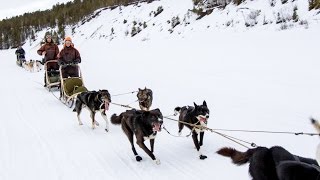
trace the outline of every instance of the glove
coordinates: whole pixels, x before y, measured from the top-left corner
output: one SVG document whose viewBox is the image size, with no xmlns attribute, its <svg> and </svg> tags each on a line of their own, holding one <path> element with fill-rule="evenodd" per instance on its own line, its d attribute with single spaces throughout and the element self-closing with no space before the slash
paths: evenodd
<svg viewBox="0 0 320 180">
<path fill-rule="evenodd" d="M 58 65 L 61 66 L 66 64 L 62 61 L 58 61 Z"/>
<path fill-rule="evenodd" d="M 76 64 L 80 63 L 81 62 L 80 59 L 77 59 L 73 62 Z"/>
</svg>

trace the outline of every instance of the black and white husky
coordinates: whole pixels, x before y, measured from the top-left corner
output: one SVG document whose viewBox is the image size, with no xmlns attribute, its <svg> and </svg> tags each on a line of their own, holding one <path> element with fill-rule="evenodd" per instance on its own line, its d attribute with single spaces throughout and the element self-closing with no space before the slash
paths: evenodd
<svg viewBox="0 0 320 180">
<path fill-rule="evenodd" d="M 180 114 L 179 117 L 178 128 L 179 126 L 179 136 L 184 126 L 188 127 L 192 132 L 192 136 L 194 144 L 199 154 L 199 158 L 203 160 L 207 158 L 207 156 L 203 155 L 200 150 L 200 146 L 204 145 L 203 144 L 204 130 L 198 127 L 191 126 L 194 125 L 200 125 L 206 127 L 207 125 L 207 121 L 209 117 L 209 110 L 205 101 L 204 100 L 202 105 L 198 105 L 194 102 L 194 108 L 193 106 L 189 106 L 177 107 L 173 110 L 175 110 L 175 114 Z M 200 134 L 200 140 L 198 140 L 198 134 Z"/>
<path fill-rule="evenodd" d="M 100 90 L 98 91 L 93 91 L 83 92 L 77 96 L 76 101 L 75 107 L 73 111 L 78 113 L 77 114 L 78 119 L 79 123 L 79 126 L 83 124 L 81 120 L 80 119 L 80 115 L 83 107 L 87 107 L 87 108 L 90 112 L 90 116 L 92 120 L 92 129 L 95 129 L 95 125 L 99 126 L 99 124 L 95 119 L 95 113 L 100 110 L 101 115 L 106 122 L 106 127 L 105 129 L 108 133 L 109 129 L 109 124 L 107 118 L 106 111 L 109 110 L 109 103 L 111 102 L 111 98 L 109 93 L 108 90 Z"/>
</svg>

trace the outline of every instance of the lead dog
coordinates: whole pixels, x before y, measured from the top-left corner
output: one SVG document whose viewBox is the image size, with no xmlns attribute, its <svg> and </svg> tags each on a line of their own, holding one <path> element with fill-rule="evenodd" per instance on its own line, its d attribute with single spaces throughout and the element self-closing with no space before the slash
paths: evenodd
<svg viewBox="0 0 320 180">
<path fill-rule="evenodd" d="M 101 115 L 106 122 L 106 127 L 105 129 L 108 133 L 109 129 L 109 126 L 107 118 L 105 111 L 109 110 L 109 103 L 111 102 L 111 98 L 109 93 L 108 90 L 100 90 L 98 91 L 93 91 L 83 92 L 78 95 L 76 99 L 76 102 L 75 107 L 73 111 L 78 113 L 77 114 L 79 125 L 83 125 L 82 121 L 80 119 L 80 115 L 83 107 L 87 107 L 87 108 L 90 112 L 90 116 L 92 120 L 92 129 L 95 129 L 95 125 L 99 126 L 99 124 L 95 119 L 95 113 L 100 110 Z"/>
<path fill-rule="evenodd" d="M 163 122 L 163 117 L 161 112 L 158 108 L 150 111 L 143 111 L 132 109 L 134 110 L 128 110 L 122 113 L 118 116 L 114 113 L 111 118 L 111 123 L 119 125 L 120 123 L 122 129 L 128 138 L 130 142 L 133 152 L 136 157 L 136 161 L 141 161 L 142 159 L 138 154 L 134 146 L 133 139 L 135 135 L 136 138 L 136 142 L 139 146 L 141 148 L 154 160 L 156 164 L 160 164 L 160 160 L 155 157 L 153 153 L 154 149 L 154 145 L 155 139 L 157 132 L 161 131 L 161 126 Z M 144 141 L 149 139 L 150 141 L 151 150 L 148 149 L 144 143 Z"/>
<path fill-rule="evenodd" d="M 150 108 L 152 104 L 153 98 L 153 93 L 151 89 L 147 89 L 146 86 L 144 89 L 140 89 L 139 87 L 138 91 L 137 96 L 139 102 L 139 106 L 141 110 L 149 111 Z"/>
<path fill-rule="evenodd" d="M 175 110 L 175 114 L 180 114 L 179 117 L 178 128 L 179 126 L 179 135 L 181 135 L 181 132 L 184 126 L 187 126 L 192 132 L 192 136 L 194 144 L 199 154 L 199 158 L 203 160 L 207 158 L 207 156 L 203 155 L 201 151 L 200 150 L 200 146 L 202 146 L 203 145 L 204 129 L 198 128 L 196 128 L 190 124 L 205 126 L 206 128 L 207 124 L 207 121 L 209 117 L 209 110 L 207 106 L 206 101 L 203 101 L 203 104 L 198 106 L 195 102 L 194 107 L 190 106 L 176 107 Z M 198 134 L 200 134 L 200 140 L 198 140 Z"/>
</svg>

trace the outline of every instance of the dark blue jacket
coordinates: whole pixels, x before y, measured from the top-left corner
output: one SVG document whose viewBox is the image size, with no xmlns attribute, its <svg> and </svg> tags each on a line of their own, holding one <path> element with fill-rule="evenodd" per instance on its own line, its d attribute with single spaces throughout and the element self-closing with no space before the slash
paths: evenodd
<svg viewBox="0 0 320 180">
<path fill-rule="evenodd" d="M 19 48 L 15 51 L 15 55 L 16 54 L 18 59 L 25 59 L 25 52 L 23 48 Z"/>
</svg>

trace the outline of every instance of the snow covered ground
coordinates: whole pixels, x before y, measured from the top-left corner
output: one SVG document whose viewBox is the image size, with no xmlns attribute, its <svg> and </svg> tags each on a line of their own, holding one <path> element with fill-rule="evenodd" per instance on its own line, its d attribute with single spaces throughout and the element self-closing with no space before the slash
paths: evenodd
<svg viewBox="0 0 320 180">
<path fill-rule="evenodd" d="M 244 32 L 223 31 L 219 29 L 200 28 L 196 30 L 186 30 L 182 39 L 179 34 L 149 33 L 148 40 L 141 41 L 144 35 L 114 40 L 103 38 L 89 38 L 90 32 L 104 20 L 98 19 L 78 28 L 72 38 L 82 57 L 81 67 L 85 85 L 89 90 L 108 89 L 111 95 L 134 91 L 145 86 L 152 89 L 154 95 L 153 108 L 159 108 L 165 116 L 173 114 L 173 109 L 177 106 L 201 104 L 205 99 L 211 112 L 208 127 L 213 128 L 302 132 L 315 132 L 309 121 L 310 115 L 320 119 L 320 78 L 318 48 L 320 26 L 315 24 L 308 29 L 298 28 L 282 31 L 256 29 Z M 190 137 L 172 137 L 164 131 L 158 134 L 155 144 L 155 156 L 161 160 L 161 164 L 157 165 L 136 145 L 137 152 L 144 158 L 142 162 L 135 161 L 129 142 L 119 126 L 111 125 L 108 134 L 104 130 L 105 122 L 98 113 L 96 117 L 101 126 L 92 131 L 88 111 L 84 110 L 81 116 L 84 125 L 79 127 L 75 113 L 61 103 L 43 87 L 43 71 L 32 73 L 16 66 L 14 50 L 0 51 L 0 79 L 2 86 L 0 93 L 1 104 L 0 133 L 0 180 L 37 179 L 57 180 L 62 179 L 175 179 L 250 179 L 247 165 L 237 167 L 228 159 L 214 153 L 221 147 L 230 146 L 245 151 L 245 148 L 211 132 L 206 132 L 202 152 L 209 157 L 205 160 L 200 160 Z M 230 135 L 263 146 L 281 145 L 294 154 L 315 158 L 315 149 L 319 141 L 318 137 L 257 133 L 231 132 L 222 132 Z M 26 43 L 24 47 L 27 59 L 42 59 L 36 53 L 40 39 L 33 43 Z M 113 102 L 137 107 L 135 94 L 111 97 Z M 177 134 L 177 122 L 165 119 L 164 124 L 172 134 Z M 112 105 L 107 113 L 108 117 L 115 113 L 121 113 L 125 108 Z M 185 128 L 182 134 L 186 135 L 190 132 Z M 41 32 L 38 37 L 42 37 L 44 32 Z"/>
</svg>

